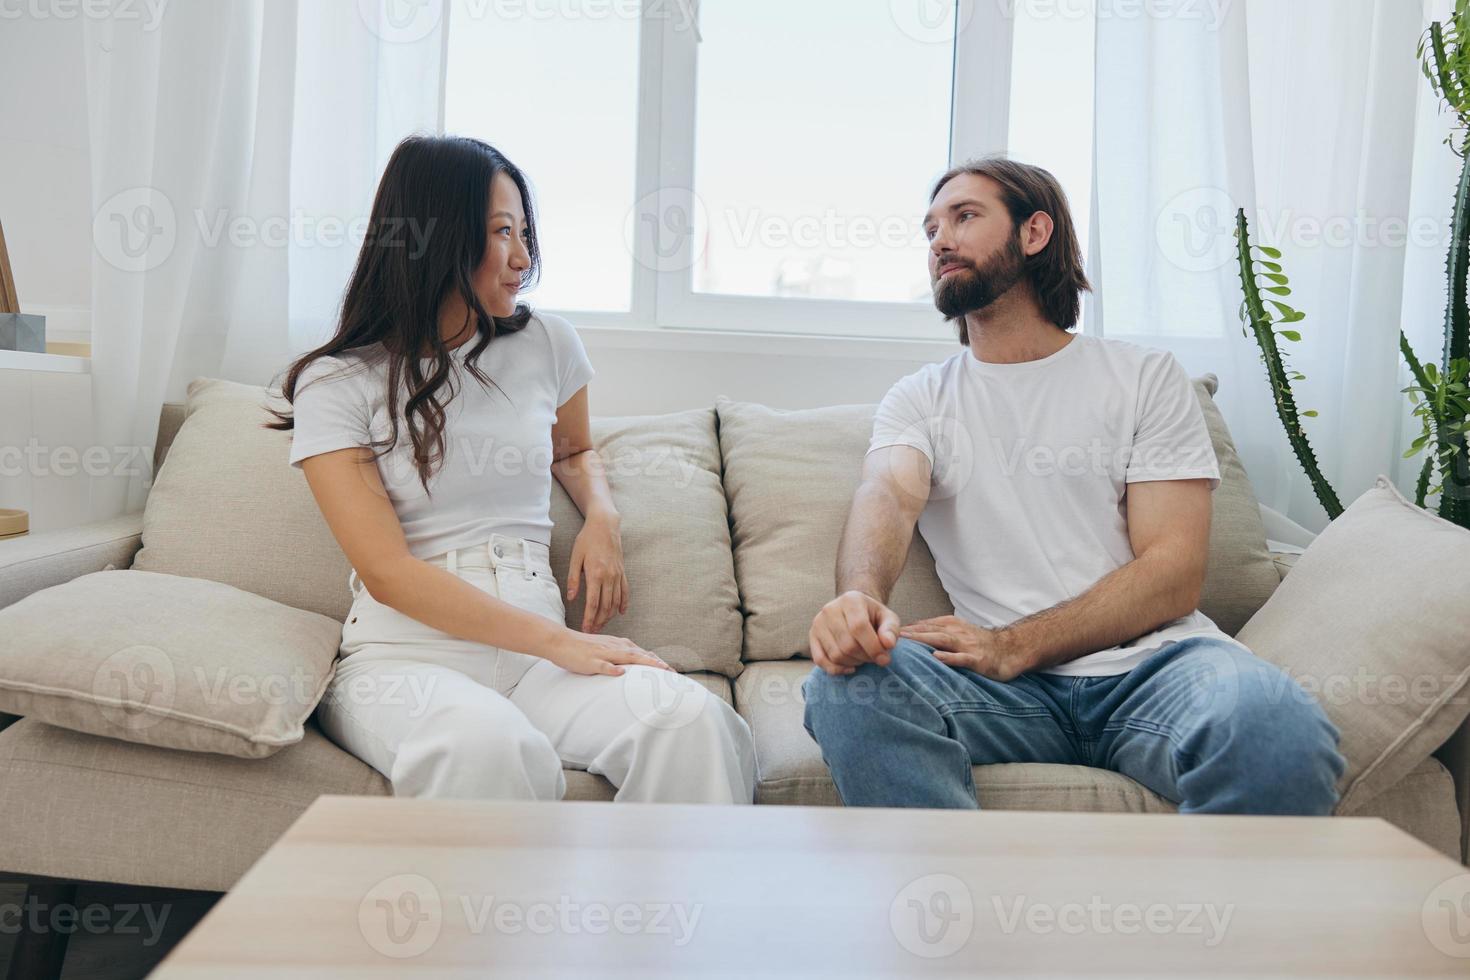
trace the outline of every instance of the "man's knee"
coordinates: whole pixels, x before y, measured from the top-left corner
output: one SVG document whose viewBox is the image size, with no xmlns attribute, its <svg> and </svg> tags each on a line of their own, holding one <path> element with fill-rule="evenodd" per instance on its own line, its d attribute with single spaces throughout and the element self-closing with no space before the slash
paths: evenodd
<svg viewBox="0 0 1470 980">
<path fill-rule="evenodd" d="M 1315 812 L 1330 813 L 1337 801 L 1336 785 L 1347 765 L 1338 749 L 1340 734 L 1318 702 L 1283 670 L 1248 653 L 1236 651 L 1230 659 L 1217 658 L 1216 664 L 1229 663 L 1228 671 L 1216 674 L 1220 693 L 1206 705 L 1199 724 L 1217 735 L 1217 750 L 1229 753 L 1241 767 L 1301 794 L 1305 805 Z"/>
<path fill-rule="evenodd" d="M 928 701 L 924 674 L 941 665 L 931 657 L 928 646 L 909 640 L 901 640 L 892 650 L 889 665 L 885 667 L 869 662 L 860 664 L 852 674 L 829 674 L 820 667 L 814 667 L 803 682 L 804 724 L 813 737 L 820 737 L 824 732 L 858 734 L 872 724 L 881 722 L 883 716 L 903 714 Z"/>
</svg>

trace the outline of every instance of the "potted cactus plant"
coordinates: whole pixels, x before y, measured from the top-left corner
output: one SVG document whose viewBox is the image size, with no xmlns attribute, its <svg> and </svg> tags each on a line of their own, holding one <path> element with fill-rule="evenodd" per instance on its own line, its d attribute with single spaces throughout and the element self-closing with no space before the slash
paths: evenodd
<svg viewBox="0 0 1470 980">
<path fill-rule="evenodd" d="M 1467 306 L 1467 276 L 1470 272 L 1470 140 L 1466 136 L 1470 115 L 1470 0 L 1457 0 L 1450 23 L 1432 22 L 1421 41 L 1418 56 L 1431 86 L 1458 123 L 1446 142 L 1461 160 L 1461 172 L 1453 198 L 1446 270 L 1448 290 L 1444 320 L 1444 345 L 1438 363 L 1421 360 L 1401 330 L 1398 344 L 1413 381 L 1406 389 L 1423 429 L 1404 456 L 1426 453 L 1416 487 L 1416 502 L 1422 507 L 1435 494 L 1439 515 L 1470 529 L 1470 465 L 1466 445 L 1470 430 L 1470 310 Z M 1244 331 L 1255 339 L 1265 365 L 1277 412 L 1293 451 L 1330 519 L 1334 519 L 1344 510 L 1340 498 L 1321 470 L 1301 420 L 1318 414 L 1298 409 L 1291 384 L 1305 378 L 1285 362 L 1281 344 L 1299 342 L 1300 332 L 1289 327 L 1306 317 L 1283 300 L 1292 293 L 1279 250 L 1252 243 L 1244 209 L 1236 215 L 1237 258 L 1244 297 L 1240 312 Z"/>
</svg>

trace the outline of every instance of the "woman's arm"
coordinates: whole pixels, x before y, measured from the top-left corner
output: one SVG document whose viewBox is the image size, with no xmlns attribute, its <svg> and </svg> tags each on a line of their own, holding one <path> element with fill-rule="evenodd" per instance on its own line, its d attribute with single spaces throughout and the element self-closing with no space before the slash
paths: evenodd
<svg viewBox="0 0 1470 980">
<path fill-rule="evenodd" d="M 584 575 L 586 579 L 586 599 L 582 628 L 584 632 L 597 633 L 614 614 L 626 612 L 628 601 L 628 587 L 623 565 L 620 529 L 621 518 L 613 502 L 603 462 L 592 443 L 588 394 L 585 385 L 559 409 L 552 433 L 554 462 L 552 472 L 584 516 L 584 525 L 575 542 L 568 573 L 567 599 L 575 599 Z"/>
<path fill-rule="evenodd" d="M 352 447 L 306 458 L 301 465 L 316 501 L 341 548 L 373 598 L 421 622 L 455 636 L 507 650 L 540 656 L 576 673 L 622 674 L 624 663 L 667 667 L 661 660 L 627 640 L 583 634 L 494 597 L 445 570 L 412 556 L 370 450 Z"/>
</svg>

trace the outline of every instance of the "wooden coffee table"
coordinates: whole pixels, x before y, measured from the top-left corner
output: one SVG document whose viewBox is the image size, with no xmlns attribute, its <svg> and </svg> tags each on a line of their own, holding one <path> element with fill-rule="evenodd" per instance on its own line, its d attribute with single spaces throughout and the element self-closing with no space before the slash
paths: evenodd
<svg viewBox="0 0 1470 980">
<path fill-rule="evenodd" d="M 903 976 L 936 974 L 1377 975 L 1470 975 L 1470 871 L 1380 820 L 755 807 L 716 807 L 590 803 L 491 803 L 324 796 L 317 801 L 166 959 L 155 977 L 390 977 L 421 971 L 438 977 Z"/>
</svg>

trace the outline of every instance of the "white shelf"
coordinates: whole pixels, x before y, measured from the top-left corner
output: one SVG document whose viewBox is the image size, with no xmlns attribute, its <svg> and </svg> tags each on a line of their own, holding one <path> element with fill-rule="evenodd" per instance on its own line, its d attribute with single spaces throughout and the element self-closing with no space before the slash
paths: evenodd
<svg viewBox="0 0 1470 980">
<path fill-rule="evenodd" d="M 52 354 L 0 350 L 0 370 L 22 370 L 27 371 L 90 374 L 91 358 Z"/>
</svg>

